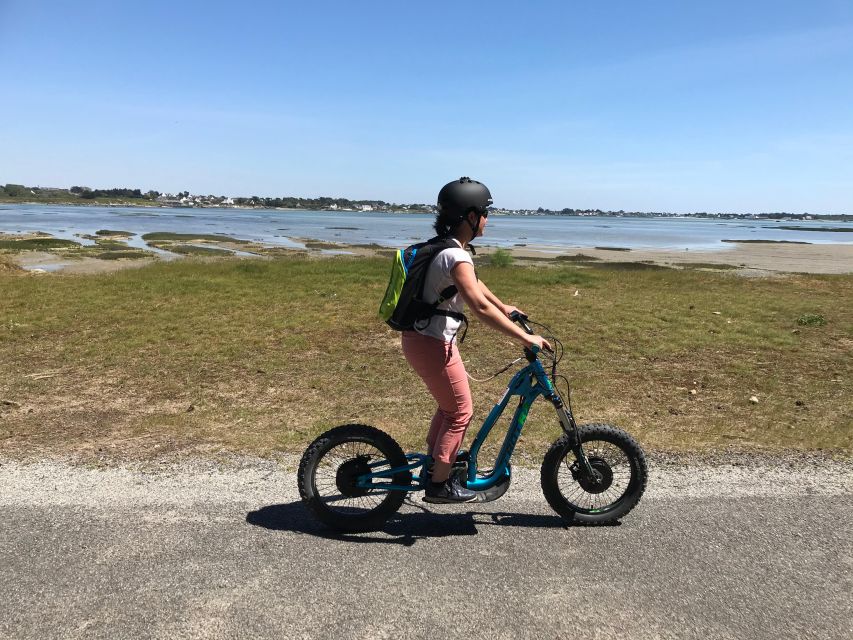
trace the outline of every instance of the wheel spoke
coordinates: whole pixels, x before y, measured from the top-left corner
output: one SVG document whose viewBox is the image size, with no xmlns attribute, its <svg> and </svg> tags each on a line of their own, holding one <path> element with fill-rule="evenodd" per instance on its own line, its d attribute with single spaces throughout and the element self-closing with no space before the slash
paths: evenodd
<svg viewBox="0 0 853 640">
<path fill-rule="evenodd" d="M 387 464 L 370 469 L 366 465 L 373 461 L 381 460 L 386 456 L 371 443 L 361 440 L 349 440 L 340 443 L 328 450 L 318 462 L 315 469 L 314 484 L 316 494 L 329 509 L 340 513 L 350 515 L 366 514 L 381 506 L 389 493 L 372 489 L 360 489 L 354 486 L 344 494 L 339 484 L 338 472 L 342 466 L 357 460 L 364 460 L 365 472 L 374 472 L 391 467 Z M 392 483 L 392 479 L 383 479 L 378 482 Z"/>
<path fill-rule="evenodd" d="M 589 512 L 609 509 L 625 496 L 629 486 L 632 472 L 629 457 L 624 450 L 612 442 L 601 440 L 591 440 L 583 443 L 584 452 L 594 468 L 598 465 L 607 469 L 605 475 L 610 475 L 609 485 L 603 490 L 593 491 L 585 489 L 583 484 L 572 476 L 571 467 L 577 462 L 571 449 L 567 451 L 557 471 L 557 484 L 565 499 L 574 510 Z M 598 472 L 604 472 L 603 468 Z"/>
</svg>

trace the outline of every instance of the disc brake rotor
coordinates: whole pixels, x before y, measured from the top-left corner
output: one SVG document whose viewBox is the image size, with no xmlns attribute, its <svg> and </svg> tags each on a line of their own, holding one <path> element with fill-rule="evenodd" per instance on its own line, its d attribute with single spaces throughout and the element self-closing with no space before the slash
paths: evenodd
<svg viewBox="0 0 853 640">
<path fill-rule="evenodd" d="M 338 490 L 342 495 L 351 498 L 366 496 L 370 489 L 356 486 L 356 481 L 358 477 L 370 473 L 371 470 L 368 464 L 368 458 L 360 455 L 359 457 L 348 460 L 339 466 L 336 473 L 336 485 Z"/>
<path fill-rule="evenodd" d="M 578 462 L 576 461 L 571 465 L 570 469 L 573 477 L 586 492 L 592 494 L 597 494 L 606 491 L 611 485 L 613 481 L 613 473 L 607 461 L 601 458 L 595 457 L 589 457 L 588 460 L 594 474 L 594 478 L 587 477 L 582 471 Z"/>
</svg>

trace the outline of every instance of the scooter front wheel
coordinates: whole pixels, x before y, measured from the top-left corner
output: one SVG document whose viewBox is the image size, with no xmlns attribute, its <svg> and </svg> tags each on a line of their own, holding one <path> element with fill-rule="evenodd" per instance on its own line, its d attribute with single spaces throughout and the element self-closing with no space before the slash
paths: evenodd
<svg viewBox="0 0 853 640">
<path fill-rule="evenodd" d="M 331 429 L 317 438 L 303 454 L 298 470 L 298 486 L 302 500 L 315 517 L 328 526 L 341 532 L 359 532 L 380 529 L 391 515 L 399 509 L 405 499 L 406 491 L 381 489 L 381 485 L 373 488 L 361 486 L 358 481 L 359 476 L 406 465 L 407 461 L 404 453 L 396 441 L 381 430 L 362 424 L 348 424 Z M 411 472 L 403 471 L 384 481 L 400 486 L 408 485 L 411 481 Z"/>
<path fill-rule="evenodd" d="M 554 442 L 544 458 L 541 470 L 541 483 L 544 495 L 550 506 L 567 521 L 591 524 L 608 524 L 616 521 L 632 510 L 639 501 L 646 487 L 648 472 L 644 454 L 638 443 L 626 432 L 613 426 L 605 424 L 590 424 L 579 427 L 579 439 L 593 472 L 593 479 L 583 471 L 572 446 L 572 440 L 567 433 Z"/>
</svg>

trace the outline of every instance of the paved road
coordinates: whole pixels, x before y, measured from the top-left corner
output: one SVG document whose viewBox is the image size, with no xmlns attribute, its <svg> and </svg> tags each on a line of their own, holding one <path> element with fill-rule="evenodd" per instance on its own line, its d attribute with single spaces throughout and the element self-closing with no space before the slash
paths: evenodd
<svg viewBox="0 0 853 640">
<path fill-rule="evenodd" d="M 380 534 L 337 537 L 313 522 L 297 501 L 293 474 L 269 462 L 249 462 L 223 469 L 196 463 L 149 472 L 115 469 L 96 471 L 50 463 L 32 465 L 0 464 L 0 638 L 418 638 L 437 637 L 530 638 L 853 638 L 853 472 L 839 464 L 827 469 L 701 467 L 656 469 L 646 497 L 619 527 L 564 527 L 540 496 L 534 472 L 519 472 L 509 493 L 498 502 L 474 506 L 436 507 L 413 502 Z"/>
</svg>

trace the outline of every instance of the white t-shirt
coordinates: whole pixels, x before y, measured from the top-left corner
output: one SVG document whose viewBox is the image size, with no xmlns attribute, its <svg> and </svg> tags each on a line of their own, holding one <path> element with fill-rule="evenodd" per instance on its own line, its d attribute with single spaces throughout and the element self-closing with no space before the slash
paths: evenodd
<svg viewBox="0 0 853 640">
<path fill-rule="evenodd" d="M 468 252 L 464 250 L 458 240 L 453 239 L 459 246 L 455 248 L 444 249 L 435 256 L 428 270 L 424 287 L 424 301 L 433 302 L 439 298 L 441 292 L 449 286 L 455 284 L 451 274 L 454 267 L 459 263 L 466 262 L 473 265 L 472 259 Z M 430 336 L 446 342 L 451 342 L 455 339 L 456 333 L 462 324 L 461 320 L 441 315 L 433 315 L 424 327 L 420 322 L 414 329 L 424 335 Z M 464 300 L 458 292 L 453 297 L 439 305 L 438 309 L 462 313 L 464 308 Z"/>
</svg>

